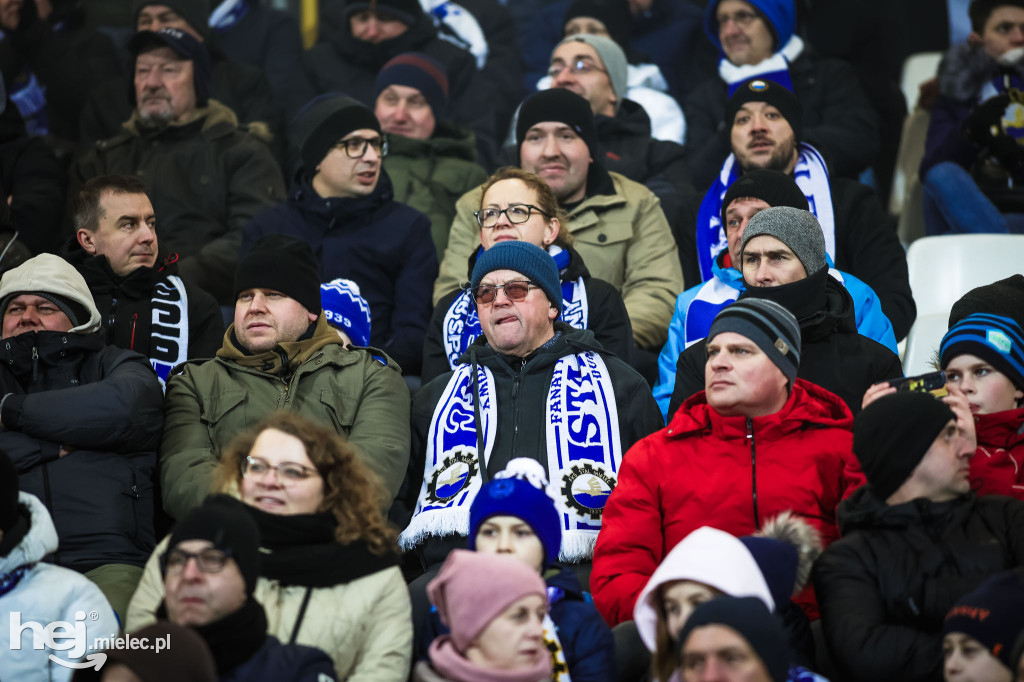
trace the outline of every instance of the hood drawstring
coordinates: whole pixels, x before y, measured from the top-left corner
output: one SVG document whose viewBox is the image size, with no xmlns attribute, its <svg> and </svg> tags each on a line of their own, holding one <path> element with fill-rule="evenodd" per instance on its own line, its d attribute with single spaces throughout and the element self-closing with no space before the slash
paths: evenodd
<svg viewBox="0 0 1024 682">
<path fill-rule="evenodd" d="M 33 345 L 31 355 L 33 363 L 32 376 L 32 382 L 35 383 L 38 379 L 38 362 L 39 358 L 38 351 L 38 347 L 35 345 Z"/>
<path fill-rule="evenodd" d="M 129 350 L 134 350 L 134 346 L 136 326 L 137 321 L 138 317 L 138 312 L 134 312 L 132 316 L 131 329 L 131 334 L 130 341 Z"/>
</svg>

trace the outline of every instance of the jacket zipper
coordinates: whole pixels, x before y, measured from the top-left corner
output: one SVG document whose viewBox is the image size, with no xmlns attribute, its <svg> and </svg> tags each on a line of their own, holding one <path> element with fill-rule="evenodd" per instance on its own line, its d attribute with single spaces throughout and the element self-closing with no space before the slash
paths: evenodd
<svg viewBox="0 0 1024 682">
<path fill-rule="evenodd" d="M 522 360 L 520 369 L 515 378 L 512 387 L 511 395 L 514 407 L 513 412 L 514 416 L 513 421 L 513 435 L 511 451 L 512 453 L 516 452 L 518 432 L 519 416 L 518 390 L 519 388 L 520 378 L 525 367 L 526 361 Z"/>
<path fill-rule="evenodd" d="M 750 444 L 752 472 L 752 492 L 753 512 L 756 529 L 761 530 L 758 508 L 756 469 L 756 448 L 754 436 L 752 418 L 747 417 L 747 438 Z"/>
<path fill-rule="evenodd" d="M 55 510 L 53 506 L 51 487 L 48 470 L 48 463 L 44 462 L 42 464 L 43 483 L 45 504 L 52 518 L 56 519 Z M 60 565 L 60 546 L 54 553 L 53 558 L 54 563 Z"/>
<path fill-rule="evenodd" d="M 33 385 L 38 379 L 38 361 L 39 357 L 38 352 L 38 347 L 33 345 L 31 356 L 33 363 L 32 379 Z"/>
</svg>

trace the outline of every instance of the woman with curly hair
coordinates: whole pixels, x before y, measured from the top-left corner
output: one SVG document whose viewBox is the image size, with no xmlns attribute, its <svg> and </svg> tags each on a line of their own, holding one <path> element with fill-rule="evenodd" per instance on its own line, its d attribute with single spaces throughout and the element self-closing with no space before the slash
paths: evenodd
<svg viewBox="0 0 1024 682">
<path fill-rule="evenodd" d="M 254 596 L 267 612 L 268 632 L 284 642 L 316 646 L 332 656 L 339 679 L 397 681 L 407 679 L 412 645 L 411 609 L 407 589 L 398 565 L 396 534 L 381 513 L 383 488 L 376 476 L 361 462 L 354 448 L 333 431 L 289 411 L 273 414 L 231 441 L 213 475 L 213 491 L 238 497 L 261 529 L 263 566 Z M 126 630 L 133 630 L 154 621 L 164 593 L 157 559 L 166 548 L 166 539 L 156 549 L 128 609 Z"/>
</svg>

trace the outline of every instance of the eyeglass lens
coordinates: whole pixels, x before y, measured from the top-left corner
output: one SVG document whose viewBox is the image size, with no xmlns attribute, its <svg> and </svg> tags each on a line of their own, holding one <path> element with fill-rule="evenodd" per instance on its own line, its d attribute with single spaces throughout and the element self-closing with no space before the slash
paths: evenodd
<svg viewBox="0 0 1024 682">
<path fill-rule="evenodd" d="M 496 299 L 498 289 L 503 289 L 508 299 L 515 302 L 519 302 L 525 300 L 529 292 L 531 283 L 522 281 L 515 281 L 500 285 L 482 285 L 478 286 L 474 294 L 475 299 L 478 303 L 486 305 L 491 303 Z"/>
</svg>

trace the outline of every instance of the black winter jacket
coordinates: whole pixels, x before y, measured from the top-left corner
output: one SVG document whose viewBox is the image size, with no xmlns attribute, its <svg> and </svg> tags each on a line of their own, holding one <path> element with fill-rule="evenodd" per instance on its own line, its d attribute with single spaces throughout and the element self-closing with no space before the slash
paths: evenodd
<svg viewBox="0 0 1024 682">
<path fill-rule="evenodd" d="M 804 289 L 820 286 L 819 281 L 824 278 L 825 297 L 823 307 L 806 316 L 796 312 L 801 328 L 801 355 L 797 376 L 820 386 L 840 397 L 855 415 L 859 412 L 864 392 L 874 383 L 903 376 L 902 366 L 898 356 L 881 344 L 858 333 L 853 301 L 846 289 L 823 269 L 811 277 L 782 287 L 799 285 Z M 701 341 L 690 345 L 680 354 L 677 363 L 676 381 L 669 407 L 670 418 L 686 398 L 705 390 L 706 343 Z M 741 298 L 761 297 L 783 302 L 773 295 L 781 286 L 766 290 L 753 288 L 742 293 Z"/>
<path fill-rule="evenodd" d="M 948 502 L 934 503 L 922 498 L 889 507 L 866 485 L 838 506 L 838 521 L 843 537 L 829 546 L 815 564 L 814 579 L 825 639 L 842 679 L 851 682 L 942 682 L 942 628 L 944 617 L 958 599 L 981 584 L 994 573 L 1024 565 L 1024 502 L 1001 496 L 976 497 L 973 492 Z"/>
<path fill-rule="evenodd" d="M 605 350 L 612 353 L 625 362 L 632 365 L 635 345 L 627 312 L 620 293 L 606 281 L 591 277 L 581 256 L 570 246 L 566 246 L 570 259 L 568 266 L 560 271 L 560 281 L 568 282 L 583 278 L 587 296 L 588 314 L 588 327 L 594 334 L 594 339 Z M 421 376 L 424 383 L 453 369 L 446 355 L 444 347 L 444 318 L 461 290 L 454 290 L 440 299 L 430 319 L 423 350 L 423 363 Z M 471 278 L 472 271 L 480 250 L 476 250 L 470 258 L 467 279 Z"/>
<path fill-rule="evenodd" d="M 104 344 L 101 333 L 84 334 L 45 331 L 26 332 L 2 341 L 2 364 L 0 368 L 0 390 L 5 396 L 0 404 L 0 448 L 11 457 L 18 472 L 21 490 L 35 494 L 47 506 L 59 534 L 59 549 L 52 559 L 58 564 L 83 572 L 111 562 L 143 566 L 155 546 L 153 523 L 154 507 L 153 484 L 157 449 L 163 424 L 163 390 L 144 356 Z M 72 452 L 59 458 L 62 447 Z"/>
<path fill-rule="evenodd" d="M 370 307 L 371 319 L 370 345 L 383 350 L 400 365 L 404 374 L 419 375 L 425 331 L 430 316 L 432 287 L 438 273 L 438 262 L 432 239 L 430 220 L 417 210 L 395 201 L 389 176 L 383 170 L 374 192 L 367 197 L 322 199 L 302 175 L 296 177 L 286 202 L 273 207 L 256 216 L 245 229 L 240 257 L 244 257 L 259 237 L 268 234 L 286 234 L 297 237 L 309 243 L 320 266 L 321 281 L 327 282 L 340 277 L 355 281 Z"/>
</svg>

